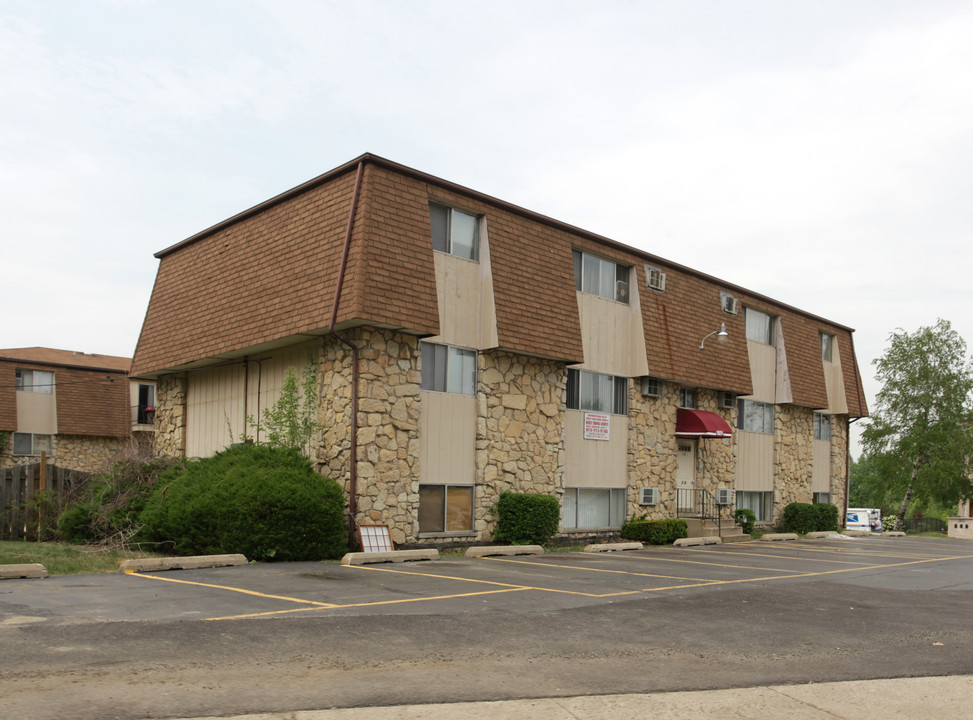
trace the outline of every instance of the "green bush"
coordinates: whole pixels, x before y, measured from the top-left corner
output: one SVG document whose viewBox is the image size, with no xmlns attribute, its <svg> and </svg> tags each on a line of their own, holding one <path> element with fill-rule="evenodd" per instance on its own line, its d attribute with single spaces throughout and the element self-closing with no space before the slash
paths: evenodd
<svg viewBox="0 0 973 720">
<path fill-rule="evenodd" d="M 498 520 L 496 529 L 493 534 L 493 539 L 497 542 L 512 544 L 543 544 L 550 540 L 557 532 L 560 518 L 560 505 L 554 496 L 539 494 L 503 492 L 498 500 L 495 510 Z"/>
<path fill-rule="evenodd" d="M 838 510 L 836 506 L 825 503 L 790 503 L 785 507 L 781 517 L 780 526 L 783 531 L 803 534 L 819 531 L 833 531 L 838 529 Z"/>
<path fill-rule="evenodd" d="M 739 508 L 734 511 L 733 516 L 734 521 L 740 526 L 745 534 L 750 534 L 753 532 L 756 520 L 756 515 L 752 510 L 744 508 Z"/>
<path fill-rule="evenodd" d="M 655 545 L 670 544 L 676 540 L 688 536 L 688 527 L 685 519 L 660 519 L 656 520 L 637 519 L 626 522 L 621 528 L 621 538 L 644 542 Z"/>
<path fill-rule="evenodd" d="M 211 457 L 192 461 L 185 468 L 168 472 L 156 486 L 141 516 L 146 541 L 171 544 L 173 552 L 180 555 L 240 553 L 250 559 L 283 561 L 316 560 L 339 557 L 346 551 L 343 490 L 336 481 L 315 473 L 309 460 L 296 449 L 244 444 L 232 447 Z"/>
</svg>

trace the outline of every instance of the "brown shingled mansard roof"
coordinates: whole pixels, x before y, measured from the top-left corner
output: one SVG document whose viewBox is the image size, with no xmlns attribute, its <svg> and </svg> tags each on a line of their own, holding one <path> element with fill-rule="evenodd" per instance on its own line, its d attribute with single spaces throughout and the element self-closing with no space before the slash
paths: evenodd
<svg viewBox="0 0 973 720">
<path fill-rule="evenodd" d="M 209 364 L 327 333 L 359 164 L 363 173 L 335 327 L 371 324 L 426 336 L 438 334 L 438 311 L 428 209 L 430 199 L 487 216 L 500 349 L 576 363 L 584 360 L 574 287 L 572 249 L 582 249 L 635 267 L 639 278 L 645 263 L 663 269 L 667 275 L 666 293 L 655 293 L 641 283 L 639 291 L 650 373 L 677 382 L 747 394 L 752 391 L 742 312 L 733 317 L 721 311 L 721 290 L 782 318 L 795 403 L 815 407 L 827 406 L 817 330 L 838 335 L 850 415 L 866 414 L 851 338 L 852 330 L 704 274 L 584 230 L 367 153 L 354 160 L 222 222 L 158 253 L 160 265 L 133 363 L 135 374 L 152 374 Z M 728 323 L 729 341 L 699 350 L 700 339 L 723 322 Z"/>
</svg>

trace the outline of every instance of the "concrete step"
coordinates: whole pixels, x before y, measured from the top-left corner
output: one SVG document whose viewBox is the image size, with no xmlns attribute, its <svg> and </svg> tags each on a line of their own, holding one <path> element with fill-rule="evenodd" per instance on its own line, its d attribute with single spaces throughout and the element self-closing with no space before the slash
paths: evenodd
<svg viewBox="0 0 973 720">
<path fill-rule="evenodd" d="M 716 521 L 696 518 L 685 518 L 688 528 L 688 537 L 721 537 L 724 543 L 745 541 L 750 539 L 750 535 L 742 533 L 742 528 L 731 519 L 726 518 L 718 525 Z"/>
</svg>

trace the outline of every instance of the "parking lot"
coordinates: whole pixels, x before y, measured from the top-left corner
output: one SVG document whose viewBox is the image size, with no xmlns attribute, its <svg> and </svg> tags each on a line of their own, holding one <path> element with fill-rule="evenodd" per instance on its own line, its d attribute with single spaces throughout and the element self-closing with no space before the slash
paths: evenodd
<svg viewBox="0 0 973 720">
<path fill-rule="evenodd" d="M 973 636 L 969 599 L 973 584 L 973 543 L 947 538 L 841 538 L 686 547 L 655 547 L 615 553 L 562 553 L 509 557 L 446 557 L 435 561 L 348 566 L 332 562 L 285 563 L 144 573 L 65 576 L 0 581 L 0 689 L 8 716 L 32 720 L 216 716 L 301 709 L 701 690 L 883 678 L 973 674 Z"/>
<path fill-rule="evenodd" d="M 48 622 L 132 621 L 188 619 L 218 621 L 291 615 L 448 614 L 475 611 L 501 613 L 586 607 L 628 599 L 715 592 L 731 587 L 812 582 L 818 580 L 890 590 L 973 589 L 973 544 L 966 541 L 931 538 L 839 537 L 781 542 L 752 542 L 679 548 L 666 547 L 611 553 L 552 553 L 535 556 L 465 558 L 449 557 L 429 562 L 350 566 L 330 562 L 273 564 L 147 573 L 53 577 L 42 580 L 5 581 L 0 587 L 0 626 Z"/>
</svg>

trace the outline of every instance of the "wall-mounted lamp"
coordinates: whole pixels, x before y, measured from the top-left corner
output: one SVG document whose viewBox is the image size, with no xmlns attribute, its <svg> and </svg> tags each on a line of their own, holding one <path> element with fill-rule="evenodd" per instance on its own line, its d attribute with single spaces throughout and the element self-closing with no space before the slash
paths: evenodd
<svg viewBox="0 0 973 720">
<path fill-rule="evenodd" d="M 725 344 L 728 339 L 728 331 L 727 333 L 725 322 L 722 322 L 719 330 L 711 332 L 702 339 L 699 348 L 704 349 L 705 340 L 714 335 L 716 335 L 719 342 Z"/>
</svg>

